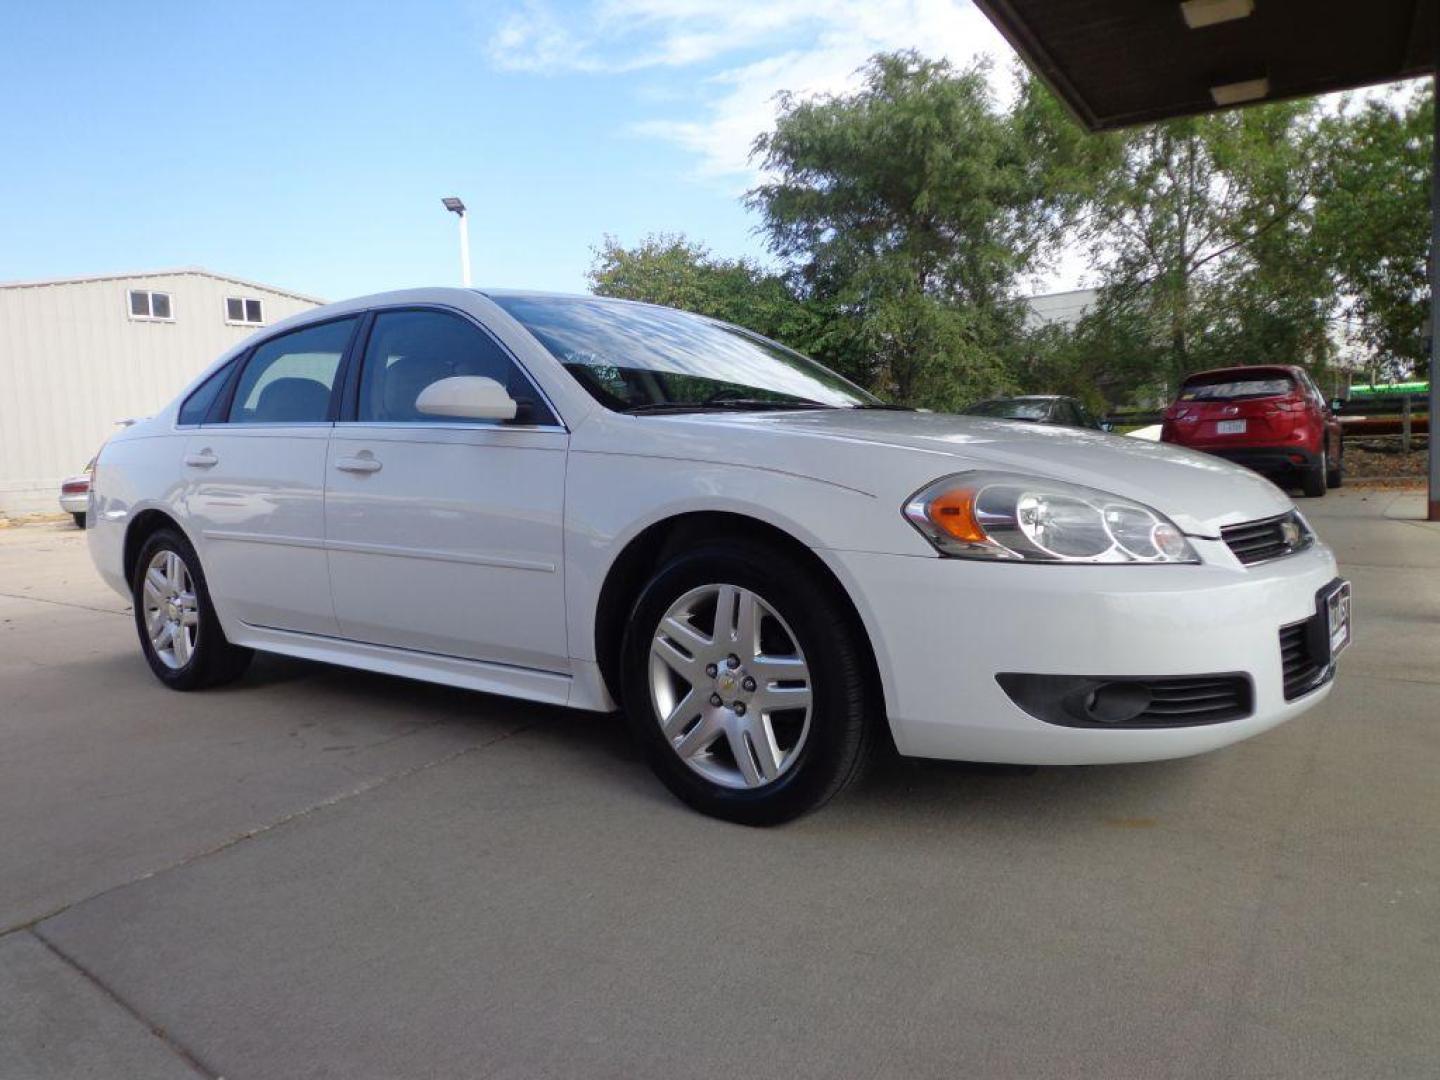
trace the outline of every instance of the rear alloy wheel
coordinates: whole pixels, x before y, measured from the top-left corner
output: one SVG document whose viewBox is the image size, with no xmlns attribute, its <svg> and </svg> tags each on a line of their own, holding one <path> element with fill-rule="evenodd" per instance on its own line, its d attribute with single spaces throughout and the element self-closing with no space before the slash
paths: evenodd
<svg viewBox="0 0 1440 1080">
<path fill-rule="evenodd" d="M 231 681 L 245 671 L 253 655 L 251 650 L 232 645 L 225 636 L 214 611 L 199 561 L 189 542 L 177 532 L 165 528 L 152 535 L 143 546 L 137 560 L 132 586 L 135 620 L 145 658 L 155 675 L 171 689 L 188 690 L 218 685 Z"/>
<path fill-rule="evenodd" d="M 657 774 L 676 795 L 701 812 L 747 825 L 780 823 L 823 804 L 857 775 L 874 742 L 871 693 L 862 660 L 864 647 L 840 603 L 811 570 L 781 552 L 738 540 L 687 552 L 666 565 L 644 589 L 632 615 L 623 651 L 624 699 L 631 727 Z"/>
<path fill-rule="evenodd" d="M 1305 496 L 1313 498 L 1323 496 L 1326 491 L 1327 476 L 1329 471 L 1328 460 L 1328 454 L 1322 450 L 1321 461 L 1314 465 L 1306 467 L 1302 472 L 1301 481 L 1302 490 Z"/>
<path fill-rule="evenodd" d="M 153 655 L 171 671 L 179 670 L 188 664 L 197 647 L 200 624 L 198 601 L 192 576 L 182 557 L 174 550 L 160 549 L 153 556 L 142 579 L 142 614 Z"/>
<path fill-rule="evenodd" d="M 1342 487 L 1344 475 L 1343 444 L 1333 466 L 1327 467 L 1326 476 L 1327 487 L 1332 489 Z"/>
</svg>

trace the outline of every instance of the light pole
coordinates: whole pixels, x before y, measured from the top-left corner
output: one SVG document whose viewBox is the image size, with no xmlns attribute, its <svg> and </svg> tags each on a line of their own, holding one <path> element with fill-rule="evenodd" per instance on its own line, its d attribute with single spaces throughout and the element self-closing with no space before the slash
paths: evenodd
<svg viewBox="0 0 1440 1080">
<path fill-rule="evenodd" d="M 442 198 L 442 203 L 447 210 L 456 214 L 458 218 L 462 275 L 462 284 L 468 289 L 471 285 L 471 273 L 467 217 L 465 205 L 460 198 L 452 196 Z"/>
</svg>

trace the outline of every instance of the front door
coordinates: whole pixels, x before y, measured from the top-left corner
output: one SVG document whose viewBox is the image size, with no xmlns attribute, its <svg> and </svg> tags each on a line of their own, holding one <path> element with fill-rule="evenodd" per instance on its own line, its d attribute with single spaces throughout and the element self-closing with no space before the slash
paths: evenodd
<svg viewBox="0 0 1440 1080">
<path fill-rule="evenodd" d="M 337 632 L 326 569 L 323 502 L 326 455 L 337 379 L 343 354 L 359 318 L 353 316 L 285 333 L 255 347 L 240 374 L 223 421 L 205 424 L 191 432 L 184 447 L 183 470 L 188 518 L 196 534 L 210 592 L 219 610 L 250 625 L 334 636 Z"/>
<path fill-rule="evenodd" d="M 376 314 L 364 353 L 352 421 L 339 423 L 330 442 L 326 479 L 326 530 L 331 587 L 342 636 L 357 641 L 552 671 L 568 669 L 564 616 L 562 518 L 568 435 L 525 375 L 493 339 L 465 316 L 437 309 L 394 309 Z M 451 375 L 478 375 L 497 379 L 522 406 L 515 422 L 472 422 L 424 416 L 416 410 L 416 398 L 427 385 Z"/>
</svg>

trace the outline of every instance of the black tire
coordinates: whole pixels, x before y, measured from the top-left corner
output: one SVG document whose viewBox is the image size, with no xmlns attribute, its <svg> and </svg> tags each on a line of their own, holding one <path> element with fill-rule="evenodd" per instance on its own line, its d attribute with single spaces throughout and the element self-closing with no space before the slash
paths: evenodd
<svg viewBox="0 0 1440 1080">
<path fill-rule="evenodd" d="M 1343 445 L 1334 466 L 1328 468 L 1326 474 L 1326 483 L 1328 488 L 1332 489 L 1339 488 L 1343 485 L 1344 474 Z"/>
<path fill-rule="evenodd" d="M 192 546 L 183 535 L 173 529 L 161 529 L 150 536 L 140 550 L 131 579 L 135 623 L 145 658 L 155 676 L 170 689 L 185 691 L 208 688 L 228 683 L 243 674 L 253 657 L 253 650 L 231 644 L 225 636 L 216 616 L 200 562 Z M 181 666 L 173 666 L 161 657 L 147 630 L 145 583 L 146 574 L 157 555 L 169 551 L 179 556 L 190 577 L 198 611 L 198 628 L 193 649 Z"/>
<path fill-rule="evenodd" d="M 86 528 L 86 517 L 85 513 L 72 513 L 72 517 L 77 527 L 82 530 Z"/>
<path fill-rule="evenodd" d="M 1304 495 L 1311 498 L 1320 497 L 1325 495 L 1328 469 L 1327 457 L 1323 454 L 1320 462 L 1303 470 L 1301 477 L 1301 485 Z"/>
<path fill-rule="evenodd" d="M 645 586 L 631 611 L 622 650 L 622 695 L 631 732 L 660 779 L 676 796 L 701 813 L 742 824 L 757 826 L 778 824 L 820 807 L 858 777 L 874 751 L 881 728 L 881 702 L 871 683 L 868 644 L 832 584 L 790 554 L 756 541 L 738 538 L 717 540 L 684 552 L 665 563 Z M 680 757 L 662 731 L 651 691 L 651 646 L 662 618 L 685 594 L 708 585 L 733 585 L 752 591 L 786 624 L 808 667 L 812 700 L 808 733 L 793 745 L 794 759 L 776 779 L 745 789 L 730 788 L 701 775 Z M 767 617 L 762 624 L 783 634 L 785 629 Z"/>
</svg>

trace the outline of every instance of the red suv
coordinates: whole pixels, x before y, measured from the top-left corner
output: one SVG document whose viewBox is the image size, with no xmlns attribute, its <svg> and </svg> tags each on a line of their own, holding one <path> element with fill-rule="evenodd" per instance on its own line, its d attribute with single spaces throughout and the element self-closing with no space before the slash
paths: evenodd
<svg viewBox="0 0 1440 1080">
<path fill-rule="evenodd" d="M 1338 420 L 1304 368 L 1292 366 L 1246 366 L 1198 372 L 1186 378 L 1174 403 L 1166 410 L 1160 440 L 1214 454 L 1278 478 L 1297 479 L 1306 496 L 1322 496 L 1328 487 L 1341 486 L 1343 469 L 1341 428 Z"/>
</svg>

